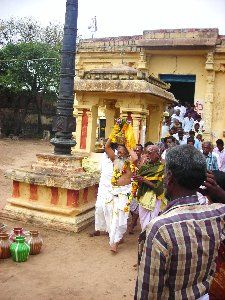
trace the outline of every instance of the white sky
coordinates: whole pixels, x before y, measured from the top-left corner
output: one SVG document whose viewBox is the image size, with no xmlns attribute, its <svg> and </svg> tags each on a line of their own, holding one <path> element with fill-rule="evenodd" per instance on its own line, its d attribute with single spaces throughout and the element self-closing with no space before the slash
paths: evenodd
<svg viewBox="0 0 225 300">
<path fill-rule="evenodd" d="M 84 39 L 92 36 L 88 29 L 92 17 L 97 16 L 98 31 L 95 35 L 95 37 L 143 34 L 143 30 L 160 29 L 191 28 L 206 28 L 215 27 L 219 28 L 220 34 L 225 34 L 225 0 L 141 0 L 137 1 L 133 0 L 79 0 L 79 8 L 78 31 Z M 65 8 L 66 0 L 0 0 L 0 18 L 5 19 L 12 16 L 17 17 L 27 17 L 32 16 L 45 25 L 50 21 L 54 21 L 64 23 Z"/>
</svg>

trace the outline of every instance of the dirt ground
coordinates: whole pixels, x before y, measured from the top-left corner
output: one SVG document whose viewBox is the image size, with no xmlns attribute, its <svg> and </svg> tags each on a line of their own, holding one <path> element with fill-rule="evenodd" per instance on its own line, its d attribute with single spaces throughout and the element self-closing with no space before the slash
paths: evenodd
<svg viewBox="0 0 225 300">
<path fill-rule="evenodd" d="M 77 234 L 65 233 L 47 230 L 40 228 L 34 227 L 30 224 L 22 224 L 5 220 L 0 220 L 0 222 L 6 223 L 9 229 L 21 225 L 26 229 L 38 229 L 43 237 L 44 244 L 42 253 L 36 256 L 30 256 L 27 262 L 23 263 L 16 263 L 9 259 L 0 261 L 0 300 L 41 299 L 41 300 L 74 299 L 133 299 L 136 276 L 136 269 L 132 266 L 136 263 L 137 255 L 137 247 L 138 229 L 134 236 L 126 235 L 124 244 L 120 245 L 119 253 L 114 255 L 109 251 L 108 242 L 108 238 L 104 236 L 93 238 L 88 238 L 88 234 L 95 227 L 91 226 L 82 232 Z M 29 165 L 35 158 L 35 153 L 52 152 L 53 148 L 48 142 L 33 140 L 22 140 L 14 141 L 6 139 L 0 139 L 0 210 L 5 205 L 7 197 L 11 194 L 11 180 L 4 178 L 4 171 L 10 168 Z"/>
</svg>

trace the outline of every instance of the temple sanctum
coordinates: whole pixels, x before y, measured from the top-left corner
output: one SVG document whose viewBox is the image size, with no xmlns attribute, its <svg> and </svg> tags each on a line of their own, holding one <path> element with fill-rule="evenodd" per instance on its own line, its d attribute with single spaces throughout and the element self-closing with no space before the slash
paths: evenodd
<svg viewBox="0 0 225 300">
<path fill-rule="evenodd" d="M 76 150 L 90 152 L 94 151 L 94 147 L 97 131 L 97 137 L 107 138 L 116 116 L 126 116 L 132 120 L 138 142 L 143 143 L 148 140 L 155 142 L 159 140 L 163 111 L 168 103 L 178 100 L 182 102 L 194 103 L 198 112 L 202 115 L 206 127 L 205 138 L 214 141 L 225 136 L 225 120 L 223 116 L 225 112 L 225 90 L 224 86 L 225 78 L 225 36 L 219 35 L 218 29 L 178 29 L 174 30 L 157 30 L 143 31 L 144 35 L 81 40 L 79 43 L 76 64 L 76 72 L 75 89 L 76 93 L 75 106 L 75 115 L 77 119 L 77 126 L 75 135 L 77 143 Z"/>
</svg>

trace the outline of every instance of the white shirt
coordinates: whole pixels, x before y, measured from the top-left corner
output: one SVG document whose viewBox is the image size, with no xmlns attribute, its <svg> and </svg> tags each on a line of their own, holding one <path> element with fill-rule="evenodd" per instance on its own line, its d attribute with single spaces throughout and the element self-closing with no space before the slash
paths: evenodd
<svg viewBox="0 0 225 300">
<path fill-rule="evenodd" d="M 185 107 L 181 105 L 180 107 L 178 106 L 174 107 L 175 112 L 176 110 L 180 110 L 180 113 L 183 118 L 186 112 L 186 108 Z"/>
<path fill-rule="evenodd" d="M 213 150 L 213 152 L 217 157 L 218 164 L 219 170 L 225 172 L 225 149 L 224 149 L 220 152 L 218 148 L 216 146 Z"/>
<path fill-rule="evenodd" d="M 199 121 L 195 120 L 193 126 L 192 130 L 193 129 L 194 131 L 194 126 L 197 122 L 199 125 L 199 129 L 202 133 L 202 130 L 204 130 L 204 121 L 202 120 L 198 122 Z"/>
<path fill-rule="evenodd" d="M 183 126 L 182 126 L 184 130 L 184 132 L 188 132 L 192 130 L 194 122 L 194 120 L 191 116 L 190 120 L 188 117 L 185 117 L 183 121 Z"/>
<path fill-rule="evenodd" d="M 178 133 L 177 133 L 172 136 L 176 138 L 176 139 L 179 143 L 181 145 L 187 144 L 187 136 L 185 135 L 184 134 L 182 140 L 179 139 Z"/>
<path fill-rule="evenodd" d="M 171 120 L 173 123 L 175 119 L 182 123 L 183 121 L 183 117 L 181 115 L 177 116 L 178 115 L 174 114 L 171 116 Z"/>
</svg>

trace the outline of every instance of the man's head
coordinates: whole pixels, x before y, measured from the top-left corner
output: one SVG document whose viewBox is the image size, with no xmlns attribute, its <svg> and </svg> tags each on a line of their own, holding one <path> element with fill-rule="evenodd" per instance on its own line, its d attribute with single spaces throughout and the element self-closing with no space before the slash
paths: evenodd
<svg viewBox="0 0 225 300">
<path fill-rule="evenodd" d="M 188 138 L 187 141 L 187 145 L 189 145 L 194 146 L 195 142 L 196 141 L 192 138 Z"/>
<path fill-rule="evenodd" d="M 154 143 L 150 141 L 149 141 L 145 143 L 144 146 L 144 151 L 146 154 L 146 150 L 148 146 L 153 145 L 154 145 Z"/>
<path fill-rule="evenodd" d="M 165 146 L 166 148 L 170 148 L 175 145 L 175 138 L 172 136 L 168 136 L 170 137 L 166 137 L 164 140 Z"/>
<path fill-rule="evenodd" d="M 191 146 L 187 145 L 183 145 L 179 146 L 176 146 L 170 149 L 167 153 L 165 161 L 165 178 L 164 180 L 166 192 L 166 196 L 169 198 L 174 198 L 178 192 L 185 194 L 195 193 L 197 190 L 203 183 L 206 179 L 206 162 L 205 158 L 200 151 Z"/>
<path fill-rule="evenodd" d="M 220 150 L 218 151 L 222 151 L 224 148 L 224 143 L 222 139 L 218 139 L 216 142 L 217 148 Z"/>
<path fill-rule="evenodd" d="M 189 130 L 189 137 L 194 138 L 195 138 L 195 131 L 191 130 L 190 132 Z"/>
<path fill-rule="evenodd" d="M 160 149 L 155 145 L 151 145 L 147 147 L 146 150 L 146 154 L 147 160 L 151 161 L 153 163 L 157 163 L 155 162 L 159 161 L 160 157 Z"/>
<path fill-rule="evenodd" d="M 212 143 L 209 141 L 205 141 L 202 145 L 203 154 L 207 156 L 212 150 Z"/>
<path fill-rule="evenodd" d="M 178 108 L 175 112 L 176 115 L 179 116 L 180 116 L 180 110 Z"/>
<path fill-rule="evenodd" d="M 119 144 L 117 148 L 117 156 L 120 157 L 127 157 L 129 154 L 126 147 L 124 146 L 126 145 L 123 145 Z"/>
<path fill-rule="evenodd" d="M 180 120 L 174 119 L 174 126 L 176 127 L 180 127 L 181 125 L 179 121 Z"/>
<path fill-rule="evenodd" d="M 182 128 L 179 128 L 178 131 L 178 136 L 180 140 L 182 140 L 184 135 L 184 132 Z"/>
<path fill-rule="evenodd" d="M 135 150 L 136 153 L 138 157 L 139 160 L 143 152 L 143 146 L 141 144 L 137 144 Z"/>
<path fill-rule="evenodd" d="M 176 133 L 176 129 L 177 130 L 173 125 L 173 127 L 169 129 L 169 133 L 171 136 Z"/>
<path fill-rule="evenodd" d="M 196 119 L 199 123 L 201 120 L 201 116 L 198 114 L 196 118 Z"/>
<path fill-rule="evenodd" d="M 195 123 L 194 128 L 196 132 L 198 132 L 200 127 L 199 123 Z"/>
<path fill-rule="evenodd" d="M 190 120 L 192 116 L 191 113 L 191 112 L 188 112 L 187 116 Z"/>
<path fill-rule="evenodd" d="M 198 140 L 202 142 L 203 141 L 202 136 L 202 134 L 197 134 L 196 137 Z"/>
</svg>

